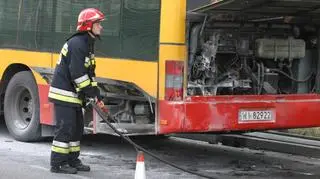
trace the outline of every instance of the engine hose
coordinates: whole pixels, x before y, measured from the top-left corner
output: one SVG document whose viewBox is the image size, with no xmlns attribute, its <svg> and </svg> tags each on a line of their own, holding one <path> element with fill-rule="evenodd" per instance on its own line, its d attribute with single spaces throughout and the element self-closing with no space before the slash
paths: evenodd
<svg viewBox="0 0 320 179">
<path fill-rule="evenodd" d="M 302 80 L 298 80 L 292 77 L 288 74 L 281 70 L 275 69 L 269 69 L 269 71 L 271 71 L 280 73 L 290 79 L 296 82 L 297 82 L 301 83 L 306 82 L 312 77 L 313 73 L 312 71 L 306 78 Z"/>
<path fill-rule="evenodd" d="M 258 62 L 257 64 L 258 75 L 257 80 L 257 94 L 260 95 L 260 85 L 261 81 L 260 83 L 261 79 L 261 70 L 260 65 Z"/>
<path fill-rule="evenodd" d="M 110 114 L 102 111 L 100 107 L 96 105 L 94 101 L 90 100 L 90 102 L 89 103 L 98 114 L 107 124 L 114 132 L 124 139 L 133 146 L 136 148 L 134 149 L 140 149 L 138 150 L 142 151 L 158 160 L 173 167 L 188 173 L 191 174 L 205 178 L 212 179 L 217 179 L 211 176 L 207 176 L 207 175 L 191 171 L 184 168 L 180 167 L 173 163 L 164 159 L 163 159 L 156 155 L 144 148 L 134 142 L 128 137 L 124 135 L 110 123 L 108 119 L 111 118 L 113 118 Z"/>
<path fill-rule="evenodd" d="M 260 86 L 259 91 L 260 89 L 260 95 L 262 93 L 264 85 L 265 72 L 265 68 L 263 63 L 261 61 L 261 67 L 260 65 L 261 69 L 261 75 Z"/>
<path fill-rule="evenodd" d="M 288 66 L 287 67 L 290 77 L 291 76 L 292 78 L 293 74 L 291 68 Z M 293 80 L 291 80 L 291 92 L 293 92 L 293 88 L 295 84 L 295 81 Z M 309 80 L 309 78 L 306 79 Z M 310 77 L 311 77 L 311 76 L 310 75 Z"/>
</svg>

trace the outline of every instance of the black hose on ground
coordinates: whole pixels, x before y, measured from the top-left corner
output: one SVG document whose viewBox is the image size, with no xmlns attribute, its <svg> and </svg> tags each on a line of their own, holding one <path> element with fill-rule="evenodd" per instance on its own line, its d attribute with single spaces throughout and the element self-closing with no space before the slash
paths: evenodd
<svg viewBox="0 0 320 179">
<path fill-rule="evenodd" d="M 112 120 L 112 116 L 108 113 L 103 112 L 99 106 L 97 106 L 93 100 L 89 100 L 91 101 L 89 103 L 98 114 L 108 125 L 112 130 L 125 140 L 132 145 L 137 149 L 144 152 L 149 155 L 160 161 L 173 167 L 188 173 L 199 176 L 204 178 L 213 179 L 217 179 L 211 176 L 207 176 L 207 175 L 191 171 L 181 167 L 171 162 L 161 158 L 149 151 L 132 141 L 130 138 L 124 135 L 113 126 L 109 121 L 110 117 Z"/>
</svg>

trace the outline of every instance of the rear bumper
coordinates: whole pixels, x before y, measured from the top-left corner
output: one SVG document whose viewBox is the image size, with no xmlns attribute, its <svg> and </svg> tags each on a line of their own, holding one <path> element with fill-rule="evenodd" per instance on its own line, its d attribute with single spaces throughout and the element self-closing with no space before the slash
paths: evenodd
<svg viewBox="0 0 320 179">
<path fill-rule="evenodd" d="M 159 133 L 165 134 L 168 133 L 195 132 L 217 132 L 246 131 L 253 130 L 255 131 L 273 129 L 315 127 L 320 126 L 320 96 L 314 94 L 306 95 L 265 95 L 257 96 L 253 95 L 243 96 L 226 96 L 204 97 L 188 97 L 182 102 L 159 101 L 159 117 L 158 121 L 159 127 Z M 262 110 L 266 109 L 274 111 L 275 117 L 274 121 L 250 121 L 244 122 L 238 120 L 239 110 Z"/>
</svg>

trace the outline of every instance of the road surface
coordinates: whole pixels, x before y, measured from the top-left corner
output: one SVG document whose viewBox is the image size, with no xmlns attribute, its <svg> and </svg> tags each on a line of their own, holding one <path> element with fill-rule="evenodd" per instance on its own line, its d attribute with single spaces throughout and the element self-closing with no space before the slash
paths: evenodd
<svg viewBox="0 0 320 179">
<path fill-rule="evenodd" d="M 231 179 L 250 178 L 259 179 L 276 178 L 285 179 L 320 178 L 320 160 L 318 159 L 279 153 L 246 149 L 235 148 L 218 145 L 214 145 L 203 142 L 176 138 L 171 137 L 167 139 L 153 139 L 149 137 L 138 137 L 135 141 L 167 160 L 172 161 L 180 166 L 190 170 L 206 174 L 216 178 Z M 67 179 L 113 178 L 118 179 L 134 178 L 136 156 L 136 152 L 129 144 L 118 138 L 105 135 L 91 136 L 86 136 L 81 143 L 81 158 L 83 162 L 91 166 L 92 171 L 88 173 L 84 172 L 80 172 L 75 175 L 54 174 L 49 172 L 49 161 L 51 142 L 52 138 L 48 138 L 41 142 L 33 143 L 26 143 L 15 141 L 8 133 L 3 122 L 0 122 L 0 178 L 13 179 L 32 179 L 37 178 L 54 179 L 69 178 Z M 201 178 L 181 171 L 162 163 L 148 156 L 145 156 L 146 173 L 148 179 L 174 179 L 179 178 L 188 179 Z"/>
</svg>

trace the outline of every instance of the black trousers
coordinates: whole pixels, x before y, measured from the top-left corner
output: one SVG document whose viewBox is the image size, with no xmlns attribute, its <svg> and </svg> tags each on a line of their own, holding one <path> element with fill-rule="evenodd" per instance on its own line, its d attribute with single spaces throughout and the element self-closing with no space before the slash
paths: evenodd
<svg viewBox="0 0 320 179">
<path fill-rule="evenodd" d="M 54 137 L 52 145 L 51 156 L 51 160 L 50 162 L 51 166 L 60 166 L 66 164 L 75 165 L 82 162 L 78 158 L 80 154 L 80 141 L 83 133 L 84 127 L 84 122 L 83 115 L 81 107 L 72 107 L 56 104 L 54 104 L 54 114 L 56 122 Z"/>
</svg>

